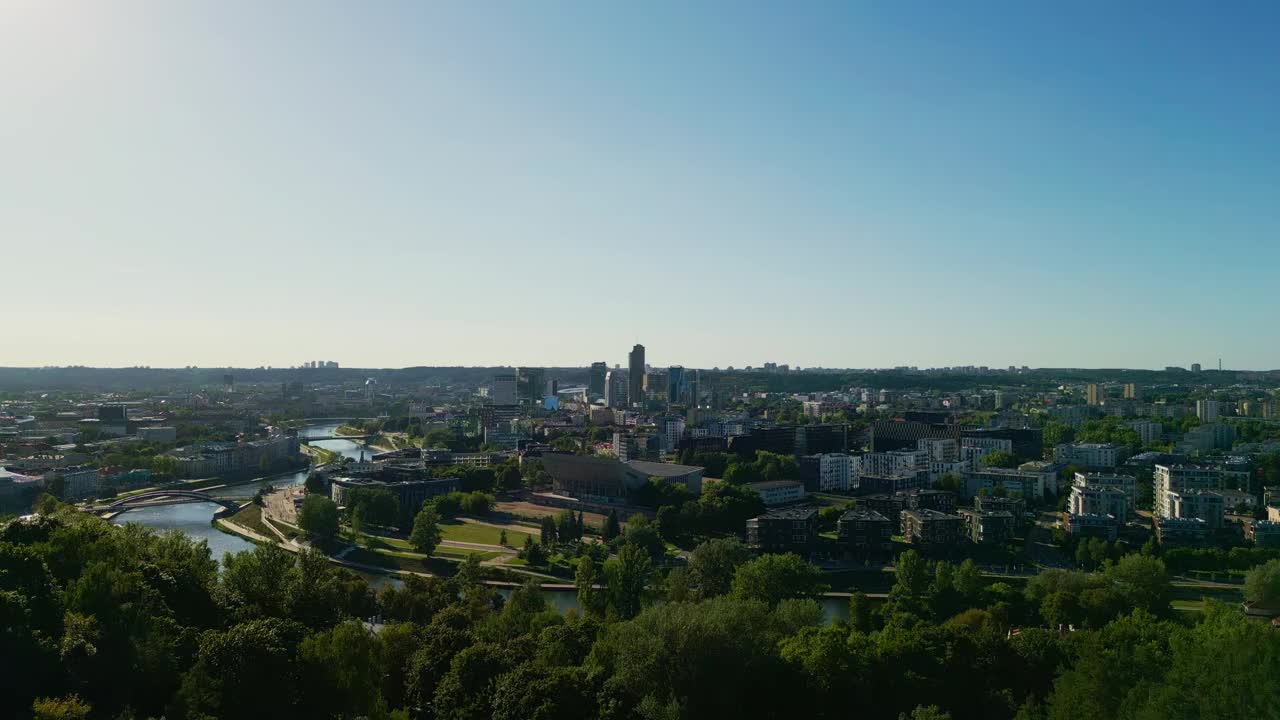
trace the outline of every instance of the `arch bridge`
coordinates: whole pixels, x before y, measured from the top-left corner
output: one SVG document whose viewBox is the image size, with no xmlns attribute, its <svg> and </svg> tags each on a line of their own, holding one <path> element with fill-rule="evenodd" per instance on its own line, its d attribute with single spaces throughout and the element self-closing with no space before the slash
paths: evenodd
<svg viewBox="0 0 1280 720">
<path fill-rule="evenodd" d="M 102 512 L 122 512 L 132 508 L 164 504 L 165 499 L 175 502 L 209 502 L 218 504 L 231 510 L 239 510 L 239 503 L 232 499 L 214 497 L 204 493 L 196 491 L 174 489 L 149 491 L 118 500 L 96 509 Z"/>
</svg>

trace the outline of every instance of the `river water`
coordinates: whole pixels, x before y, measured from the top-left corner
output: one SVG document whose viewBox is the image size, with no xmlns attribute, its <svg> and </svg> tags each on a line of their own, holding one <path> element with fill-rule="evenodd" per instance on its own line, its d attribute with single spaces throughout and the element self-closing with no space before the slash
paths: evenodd
<svg viewBox="0 0 1280 720">
<path fill-rule="evenodd" d="M 112 522 L 116 524 L 135 523 L 161 531 L 177 529 L 197 539 L 206 541 L 214 558 L 221 559 L 223 555 L 252 549 L 253 544 L 239 537 L 218 530 L 211 524 L 212 516 L 221 507 L 214 503 L 190 503 L 132 510 L 113 517 Z M 310 471 L 305 469 L 294 473 L 262 479 L 253 482 L 206 491 L 208 495 L 223 498 L 248 499 L 254 496 L 258 490 L 268 486 L 282 487 L 303 484 Z M 312 444 L 357 460 L 363 450 L 367 456 L 373 452 L 361 444 L 348 440 L 324 440 Z M 331 435 L 339 425 L 335 423 L 307 427 L 307 433 L 315 435 Z"/>
<path fill-rule="evenodd" d="M 253 544 L 239 537 L 218 530 L 211 524 L 212 516 L 221 507 L 213 503 L 192 503 L 131 510 L 116 516 L 111 522 L 118 524 L 135 523 L 161 531 L 177 529 L 197 539 L 206 541 L 215 559 L 221 559 L 225 554 L 251 550 Z M 246 499 L 253 497 L 258 490 L 268 486 L 281 487 L 299 485 L 305 482 L 310 470 L 302 470 L 295 473 L 263 479 L 253 482 L 207 491 L 209 495 L 223 498 Z M 317 446 L 357 460 L 362 451 L 368 456 L 373 452 L 360 443 L 348 440 L 328 440 L 311 443 Z M 562 613 L 578 607 L 576 591 L 547 589 L 543 592 L 551 605 Z M 829 597 L 821 601 L 828 621 L 848 618 L 847 598 Z M 375 588 L 388 583 L 400 583 L 398 579 L 388 575 L 359 573 Z M 338 428 L 337 424 L 309 426 L 308 433 L 331 435 Z"/>
</svg>

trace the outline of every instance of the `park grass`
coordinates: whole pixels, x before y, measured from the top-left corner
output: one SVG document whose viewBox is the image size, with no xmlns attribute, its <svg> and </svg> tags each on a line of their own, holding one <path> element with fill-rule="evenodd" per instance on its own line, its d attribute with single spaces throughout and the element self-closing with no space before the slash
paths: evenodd
<svg viewBox="0 0 1280 720">
<path fill-rule="evenodd" d="M 262 518 L 262 508 L 255 504 L 251 503 L 227 519 L 232 522 L 254 531 L 268 538 L 274 539 L 275 535 Z"/>
<path fill-rule="evenodd" d="M 502 529 L 493 526 L 452 521 L 440 523 L 443 539 L 450 541 L 499 546 Z M 523 546 L 526 537 L 532 537 L 537 541 L 536 535 L 512 529 L 507 529 L 508 545 L 516 548 Z"/>
<path fill-rule="evenodd" d="M 413 545 L 406 540 L 380 535 L 362 534 L 360 544 L 369 548 L 379 550 L 404 551 L 413 551 Z"/>
<path fill-rule="evenodd" d="M 1171 602 L 1172 607 L 1177 610 L 1184 611 L 1191 611 L 1202 612 L 1204 608 L 1203 600 L 1192 600 L 1176 599 Z"/>
<path fill-rule="evenodd" d="M 442 546 L 438 546 L 435 551 L 434 556 L 449 558 L 464 559 L 469 556 L 474 555 L 482 562 L 498 557 L 505 553 L 497 551 L 489 551 L 469 548 L 465 548 Z"/>
</svg>

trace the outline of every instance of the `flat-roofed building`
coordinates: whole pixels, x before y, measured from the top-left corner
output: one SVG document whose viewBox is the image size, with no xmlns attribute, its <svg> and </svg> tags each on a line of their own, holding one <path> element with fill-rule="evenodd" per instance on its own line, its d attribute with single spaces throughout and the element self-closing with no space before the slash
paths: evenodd
<svg viewBox="0 0 1280 720">
<path fill-rule="evenodd" d="M 758 494 L 766 506 L 772 507 L 802 501 L 807 495 L 803 483 L 797 481 L 777 480 L 752 483 L 746 486 Z"/>
<path fill-rule="evenodd" d="M 817 536 L 817 511 L 813 506 L 770 510 L 763 515 L 747 520 L 746 525 L 747 546 L 759 552 L 778 553 L 792 552 L 805 556 L 811 555 L 816 546 Z"/>
<path fill-rule="evenodd" d="M 888 555 L 892 553 L 892 537 L 894 529 L 894 523 L 882 513 L 869 509 L 856 508 L 843 514 L 837 522 L 837 536 L 840 547 L 850 554 L 859 556 Z"/>
<path fill-rule="evenodd" d="M 1198 518 L 1184 518 L 1162 517 L 1156 516 L 1155 521 L 1155 534 L 1158 543 L 1173 545 L 1195 545 L 1203 543 L 1208 537 L 1210 530 L 1205 521 Z"/>
<path fill-rule="evenodd" d="M 964 520 L 966 531 L 971 542 L 979 544 L 996 544 L 1006 542 L 1013 537 L 1015 526 L 1015 518 L 1010 512 L 1001 510 L 997 511 L 984 511 L 975 509 L 961 508 L 956 512 Z"/>
<path fill-rule="evenodd" d="M 1153 494 L 1156 514 L 1162 517 L 1173 517 L 1173 508 L 1169 493 L 1190 490 L 1205 490 L 1214 491 L 1228 489 L 1239 489 L 1242 483 L 1248 483 L 1248 471 L 1240 472 L 1217 466 L 1180 464 L 1176 465 L 1166 465 L 1156 464 L 1153 476 Z"/>
<path fill-rule="evenodd" d="M 1257 520 L 1245 525 L 1245 537 L 1257 547 L 1272 548 L 1280 547 L 1280 522 L 1265 520 Z"/>
<path fill-rule="evenodd" d="M 1079 515 L 1112 515 L 1122 524 L 1128 516 L 1129 507 L 1128 498 L 1120 488 L 1105 486 L 1090 487 L 1081 485 L 1073 485 L 1071 494 L 1068 500 L 1068 512 Z"/>
<path fill-rule="evenodd" d="M 1116 517 L 1111 515 L 1074 514 L 1067 513 L 1065 520 L 1065 530 L 1073 536 L 1084 537 L 1095 537 L 1111 541 L 1116 540 L 1120 523 Z"/>
<path fill-rule="evenodd" d="M 919 510 L 902 510 L 900 514 L 901 531 L 907 543 L 923 547 L 940 547 L 957 544 L 964 539 L 965 523 L 964 519 L 957 515 L 952 515 L 932 510 L 923 509 Z"/>
<path fill-rule="evenodd" d="M 1200 490 L 1184 490 L 1180 492 L 1171 491 L 1166 494 L 1166 501 L 1171 509 L 1169 517 L 1181 519 L 1192 518 L 1203 520 L 1210 531 L 1223 527 L 1224 505 L 1224 498 L 1219 492 Z"/>
</svg>

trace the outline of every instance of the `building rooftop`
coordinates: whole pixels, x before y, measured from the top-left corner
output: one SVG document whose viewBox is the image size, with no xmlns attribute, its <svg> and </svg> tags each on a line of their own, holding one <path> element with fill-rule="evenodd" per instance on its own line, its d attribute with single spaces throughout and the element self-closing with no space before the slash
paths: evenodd
<svg viewBox="0 0 1280 720">
<path fill-rule="evenodd" d="M 682 477 L 696 472 L 700 472 L 704 469 L 699 466 L 693 466 L 637 460 L 633 460 L 626 463 L 634 469 L 651 476 L 666 478 Z"/>
<path fill-rule="evenodd" d="M 911 514 L 923 519 L 937 520 L 942 519 L 960 519 L 959 515 L 954 515 L 930 509 L 907 509 L 902 511 L 903 515 Z"/>
<path fill-rule="evenodd" d="M 844 513 L 840 518 L 841 521 L 865 520 L 889 522 L 889 519 L 880 512 L 870 509 L 859 509 L 855 508 Z"/>
<path fill-rule="evenodd" d="M 756 490 L 764 490 L 775 489 L 799 486 L 803 486 L 803 482 L 784 480 L 778 480 L 774 481 L 767 481 L 752 483 L 748 486 Z"/>
<path fill-rule="evenodd" d="M 777 520 L 789 519 L 794 520 L 808 520 L 816 518 L 818 512 L 816 508 L 809 506 L 798 507 L 770 510 L 765 513 L 758 518 Z"/>
</svg>

